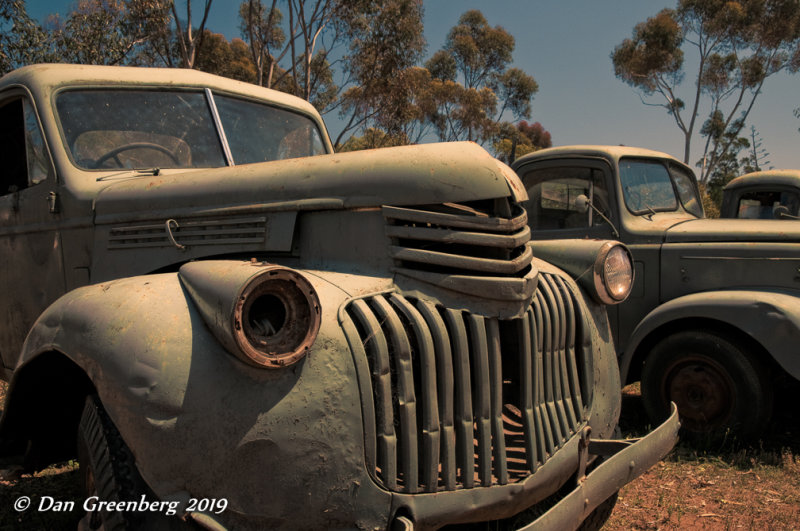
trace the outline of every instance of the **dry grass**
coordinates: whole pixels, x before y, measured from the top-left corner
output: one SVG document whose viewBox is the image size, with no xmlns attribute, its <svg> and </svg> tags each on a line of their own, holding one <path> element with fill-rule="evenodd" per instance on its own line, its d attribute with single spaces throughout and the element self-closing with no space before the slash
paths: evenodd
<svg viewBox="0 0 800 531">
<path fill-rule="evenodd" d="M 604 530 L 729 530 L 800 529 L 800 432 L 800 415 L 789 409 L 796 403 L 797 385 L 793 384 L 791 389 L 784 389 L 775 402 L 786 406 L 777 408 L 769 429 L 759 443 L 748 445 L 728 440 L 714 447 L 698 449 L 680 443 L 668 457 L 639 478 L 622 489 L 615 511 Z M 644 423 L 638 388 L 630 387 L 625 390 L 621 427 L 633 432 L 641 430 Z"/>
</svg>

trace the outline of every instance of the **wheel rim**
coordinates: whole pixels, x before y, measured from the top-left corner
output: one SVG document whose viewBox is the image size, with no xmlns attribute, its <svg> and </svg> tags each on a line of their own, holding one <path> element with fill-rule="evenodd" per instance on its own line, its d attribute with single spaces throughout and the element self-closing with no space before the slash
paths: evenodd
<svg viewBox="0 0 800 531">
<path fill-rule="evenodd" d="M 667 404 L 671 400 L 677 404 L 683 427 L 691 431 L 702 432 L 712 431 L 727 423 L 735 407 L 734 384 L 726 370 L 719 364 L 712 360 L 703 356 L 694 356 L 683 357 L 668 368 L 662 388 L 662 396 Z"/>
</svg>

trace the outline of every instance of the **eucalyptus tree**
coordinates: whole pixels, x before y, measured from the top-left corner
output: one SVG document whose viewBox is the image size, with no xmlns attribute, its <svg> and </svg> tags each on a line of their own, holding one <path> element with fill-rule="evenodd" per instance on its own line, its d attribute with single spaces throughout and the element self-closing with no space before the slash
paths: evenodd
<svg viewBox="0 0 800 531">
<path fill-rule="evenodd" d="M 698 163 L 701 167 L 701 181 L 705 182 L 714 172 L 716 166 L 729 159 L 728 151 L 736 148 L 741 132 L 767 79 L 784 70 L 794 74 L 800 67 L 800 3 L 795 0 L 679 0 L 675 9 L 665 9 L 635 26 L 632 36 L 616 46 L 611 55 L 615 73 L 624 82 L 638 89 L 643 95 L 643 103 L 663 107 L 682 134 L 684 142 L 684 162 L 690 163 L 692 143 L 698 127 L 698 120 L 703 120 L 699 133 L 705 138 L 702 157 Z M 687 52 L 692 53 L 697 68 L 690 73 L 685 60 Z M 683 91 L 683 84 L 688 74 L 695 85 Z M 679 93 L 689 94 L 685 101 Z"/>
</svg>

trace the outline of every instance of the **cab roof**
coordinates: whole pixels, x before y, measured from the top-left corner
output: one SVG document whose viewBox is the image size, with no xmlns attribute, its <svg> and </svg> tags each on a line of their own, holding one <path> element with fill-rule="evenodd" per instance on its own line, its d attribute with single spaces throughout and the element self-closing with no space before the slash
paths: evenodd
<svg viewBox="0 0 800 531">
<path fill-rule="evenodd" d="M 643 157 L 668 159 L 673 162 L 683 165 L 681 162 L 669 154 L 648 149 L 628 146 L 598 145 L 570 145 L 543 149 L 525 155 L 516 160 L 513 165 L 515 168 L 524 163 L 535 160 L 544 160 L 554 158 L 565 158 L 570 156 L 604 158 L 611 161 L 617 161 L 623 157 Z"/>
<path fill-rule="evenodd" d="M 771 170 L 759 171 L 746 174 L 733 179 L 725 186 L 723 190 L 731 190 L 763 184 L 772 186 L 776 185 L 789 187 L 800 188 L 800 170 L 786 169 L 780 170 Z"/>
<path fill-rule="evenodd" d="M 319 114 L 311 104 L 300 98 L 278 91 L 192 69 L 62 64 L 36 64 L 22 67 L 6 74 L 0 78 L 0 89 L 12 86 L 25 86 L 32 90 L 50 93 L 64 87 L 102 87 L 119 86 L 208 88 L 267 101 L 319 117 Z"/>
</svg>

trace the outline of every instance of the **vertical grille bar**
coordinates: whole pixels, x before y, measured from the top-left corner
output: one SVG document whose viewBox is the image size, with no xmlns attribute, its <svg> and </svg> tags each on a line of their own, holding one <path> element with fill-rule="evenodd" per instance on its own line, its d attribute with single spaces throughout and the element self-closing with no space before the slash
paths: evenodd
<svg viewBox="0 0 800 531">
<path fill-rule="evenodd" d="M 431 330 L 436 356 L 437 368 L 439 408 L 439 417 L 441 425 L 440 456 L 443 483 L 446 490 L 454 490 L 456 486 L 456 436 L 454 426 L 454 380 L 452 354 L 449 335 L 445 323 L 432 303 L 424 301 L 419 301 L 418 308 Z"/>
<path fill-rule="evenodd" d="M 411 347 L 401 321 L 389 304 L 382 296 L 373 298 L 377 315 L 389 331 L 390 347 L 393 354 L 395 364 L 397 405 L 399 414 L 399 447 L 400 467 L 406 492 L 415 493 L 419 491 L 416 404 L 416 400 L 412 368 Z"/>
<path fill-rule="evenodd" d="M 574 354 L 575 322 L 571 313 L 572 309 L 569 293 L 564 293 L 555 277 L 550 277 L 546 279 L 550 285 L 560 312 L 563 316 L 562 327 L 562 342 L 559 351 L 563 400 L 562 404 L 566 412 L 571 432 L 577 431 L 579 410 L 576 412 L 573 398 L 574 389 L 570 381 L 570 365 L 574 365 Z"/>
<path fill-rule="evenodd" d="M 544 277 L 541 286 L 547 298 L 554 325 L 553 335 L 552 362 L 555 407 L 558 417 L 559 424 L 565 436 L 562 440 L 562 444 L 566 439 L 566 435 L 574 431 L 575 425 L 569 423 L 568 415 L 565 406 L 566 363 L 565 358 L 566 327 L 564 311 L 564 307 L 560 299 L 554 296 L 553 284 L 551 277 Z"/>
<path fill-rule="evenodd" d="M 578 371 L 578 365 L 576 349 L 576 331 L 577 325 L 573 296 L 571 292 L 562 279 L 555 277 L 557 283 L 567 307 L 566 313 L 569 333 L 567 340 L 568 365 L 569 383 L 572 390 L 572 395 L 575 411 L 578 418 L 582 417 L 584 407 Z"/>
<path fill-rule="evenodd" d="M 492 442 L 494 466 L 494 474 L 499 484 L 508 484 L 508 467 L 506 459 L 506 450 L 502 411 L 503 407 L 503 382 L 501 352 L 501 342 L 499 324 L 496 318 L 486 319 L 487 329 L 488 357 L 490 385 L 490 400 L 492 431 Z"/>
<path fill-rule="evenodd" d="M 388 344 L 379 323 L 364 300 L 355 300 L 351 306 L 351 310 L 366 332 L 366 339 L 363 344 L 373 361 L 372 374 L 372 382 L 374 397 L 377 428 L 376 432 L 377 444 L 377 464 L 380 469 L 387 487 L 391 489 L 397 489 L 397 439 L 394 427 L 394 416 L 392 403 L 391 372 Z"/>
<path fill-rule="evenodd" d="M 557 340 L 554 331 L 558 324 L 553 322 L 557 317 L 552 314 L 549 301 L 542 294 L 546 285 L 540 281 L 540 288 L 538 292 L 540 300 L 540 309 L 542 313 L 544 321 L 543 336 L 544 334 L 544 346 L 543 355 L 544 367 L 545 397 L 549 421 L 551 426 L 554 439 L 555 448 L 561 446 L 565 439 L 556 409 L 556 400 L 554 379 L 556 376 L 554 354 L 554 350 Z"/>
<path fill-rule="evenodd" d="M 518 324 L 518 342 L 520 346 L 520 384 L 521 410 L 524 434 L 527 468 L 532 473 L 536 471 L 539 452 L 537 441 L 537 433 L 541 436 L 542 432 L 536 428 L 534 418 L 535 382 L 534 366 L 535 360 L 535 350 L 531 347 L 536 343 L 535 332 L 535 327 L 532 320 L 532 310 L 529 309 Z M 531 337 L 534 333 L 533 342 Z"/>
<path fill-rule="evenodd" d="M 534 401 L 536 397 L 535 376 L 533 368 L 536 354 L 534 348 L 536 341 L 536 330 L 531 321 L 533 311 L 529 309 L 517 325 L 517 339 L 519 346 L 520 399 L 521 403 L 522 426 L 525 436 L 525 458 L 528 469 L 531 473 L 536 472 L 540 449 L 537 443 L 537 435 L 541 435 L 541 431 L 536 429 Z M 532 342 L 531 334 L 535 335 Z"/>
<path fill-rule="evenodd" d="M 461 473 L 461 480 L 466 488 L 472 488 L 474 484 L 474 437 L 471 380 L 469 354 L 469 347 L 466 330 L 461 313 L 455 310 L 447 309 L 445 313 L 445 318 L 449 328 L 453 331 L 451 336 L 453 348 L 453 362 L 455 385 L 455 397 L 457 460 Z"/>
<path fill-rule="evenodd" d="M 422 410 L 421 438 L 422 444 L 420 471 L 426 492 L 436 492 L 438 485 L 440 440 L 436 364 L 433 341 L 429 330 L 423 318 L 416 308 L 403 297 L 398 295 L 391 295 L 391 301 L 401 312 L 410 324 L 416 339 L 416 343 L 421 383 L 419 406 Z"/>
<path fill-rule="evenodd" d="M 376 433 L 378 425 L 375 410 L 378 401 L 373 392 L 373 385 L 371 381 L 371 371 L 368 356 L 364 347 L 363 337 L 357 326 L 352 313 L 340 314 L 340 322 L 352 352 L 357 375 L 357 379 L 361 398 L 364 424 L 364 453 L 365 463 L 368 470 L 375 470 L 381 477 L 381 468 L 376 457 L 378 437 Z M 373 396 L 375 400 L 369 400 Z"/>
<path fill-rule="evenodd" d="M 549 341 L 544 338 L 549 336 L 548 328 L 550 319 L 546 320 L 540 293 L 538 290 L 534 305 L 536 322 L 534 326 L 539 333 L 537 338 L 535 376 L 537 390 L 536 394 L 539 414 L 536 418 L 538 433 L 544 433 L 539 439 L 543 439 L 544 449 L 542 456 L 548 456 L 553 454 L 555 450 L 555 440 L 552 424 L 548 410 L 546 383 L 546 374 L 544 360 Z"/>
<path fill-rule="evenodd" d="M 475 422 L 477 426 L 479 477 L 483 486 L 491 485 L 492 476 L 491 449 L 491 421 L 490 417 L 491 409 L 489 369 L 488 351 L 485 322 L 482 316 L 471 314 L 468 317 L 471 344 L 472 364 L 475 370 L 473 376 L 473 394 L 475 402 Z"/>
</svg>

